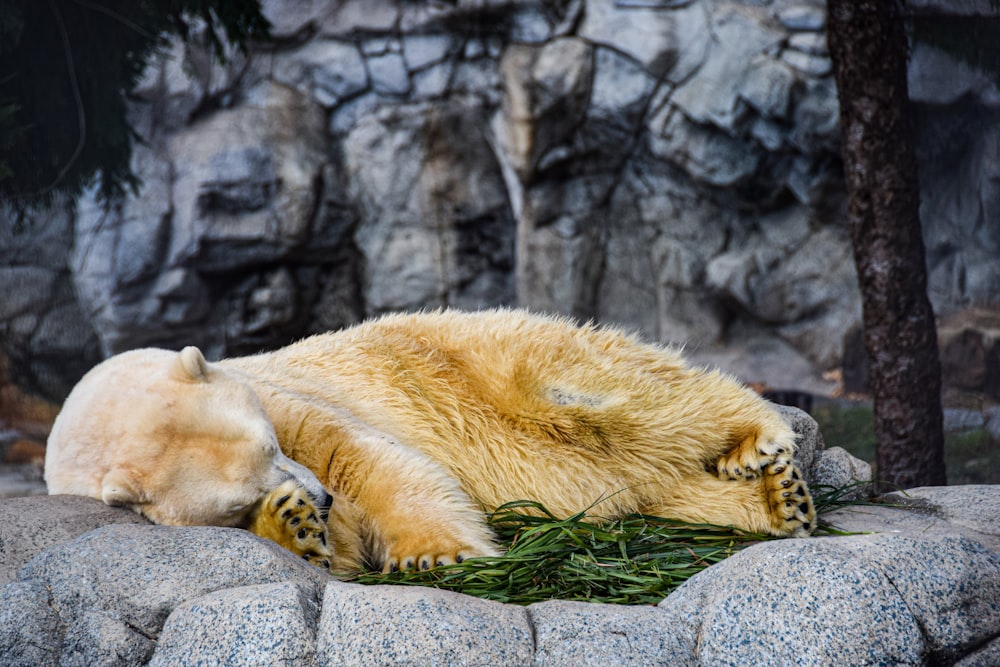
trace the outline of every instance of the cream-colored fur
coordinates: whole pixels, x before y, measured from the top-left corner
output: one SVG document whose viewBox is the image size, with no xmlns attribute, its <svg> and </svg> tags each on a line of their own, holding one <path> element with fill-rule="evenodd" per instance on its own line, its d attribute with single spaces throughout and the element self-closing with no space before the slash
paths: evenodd
<svg viewBox="0 0 1000 667">
<path fill-rule="evenodd" d="M 482 513 L 514 499 L 538 500 L 558 516 L 585 510 L 607 518 L 635 512 L 722 524 L 778 535 L 805 535 L 813 528 L 814 514 L 808 493 L 791 461 L 795 434 L 767 402 L 725 375 L 689 368 L 677 353 L 618 332 L 510 309 L 475 313 L 445 312 L 386 316 L 340 332 L 315 336 L 271 353 L 206 364 L 192 347 L 180 354 L 145 349 L 110 359 L 89 375 L 64 406 L 49 444 L 47 476 L 51 492 L 81 493 L 114 501 L 120 478 L 123 505 L 141 501 L 144 514 L 163 523 L 237 524 L 252 504 L 275 486 L 271 456 L 275 438 L 286 456 L 310 469 L 335 498 L 329 522 L 336 569 L 355 569 L 365 561 L 385 568 L 429 566 L 496 552 Z"/>
</svg>

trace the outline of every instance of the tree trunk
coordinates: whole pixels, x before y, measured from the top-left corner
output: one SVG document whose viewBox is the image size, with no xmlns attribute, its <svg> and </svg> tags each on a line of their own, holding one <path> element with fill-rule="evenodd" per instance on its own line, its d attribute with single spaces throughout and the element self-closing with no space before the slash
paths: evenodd
<svg viewBox="0 0 1000 667">
<path fill-rule="evenodd" d="M 878 479 L 902 488 L 945 484 L 940 366 L 934 317 L 927 295 L 925 253 L 919 218 L 919 192 L 907 87 L 908 47 L 901 7 L 896 0 L 828 0 L 828 39 L 839 94 L 845 171 L 849 200 L 849 225 L 862 300 L 864 328 L 874 402 Z"/>
</svg>

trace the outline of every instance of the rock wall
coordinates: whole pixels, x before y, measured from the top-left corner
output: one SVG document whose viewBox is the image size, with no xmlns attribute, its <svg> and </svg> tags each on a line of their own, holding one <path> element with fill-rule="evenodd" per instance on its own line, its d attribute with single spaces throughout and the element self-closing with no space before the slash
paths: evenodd
<svg viewBox="0 0 1000 667">
<path fill-rule="evenodd" d="M 18 382 L 58 399 L 98 357 L 138 346 L 199 344 L 213 357 L 250 352 L 391 310 L 512 304 L 624 324 L 656 340 L 684 343 L 691 354 L 772 386 L 828 390 L 819 373 L 841 363 L 845 333 L 861 318 L 844 216 L 836 96 L 825 44 L 825 10 L 821 0 L 492 0 L 416 3 L 393 0 L 267 0 L 263 4 L 277 40 L 217 64 L 199 39 L 176 45 L 149 68 L 130 111 L 145 142 L 136 146 L 133 166 L 144 183 L 140 193 L 105 211 L 90 197 L 0 228 L 0 290 L 13 295 L 0 305 L 0 338 Z M 925 130 L 923 184 L 932 296 L 940 312 L 971 306 L 1000 309 L 998 146 L 1000 94 L 994 82 L 930 46 L 916 45 L 910 79 Z"/>
</svg>

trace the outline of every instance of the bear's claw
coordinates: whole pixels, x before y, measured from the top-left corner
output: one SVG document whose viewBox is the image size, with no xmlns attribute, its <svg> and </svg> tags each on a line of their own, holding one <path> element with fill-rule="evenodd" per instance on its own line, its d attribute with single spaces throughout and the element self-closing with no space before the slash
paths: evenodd
<svg viewBox="0 0 1000 667">
<path fill-rule="evenodd" d="M 493 550 L 480 552 L 469 548 L 464 548 L 456 551 L 451 549 L 448 553 L 413 555 L 389 555 L 384 561 L 382 569 L 383 573 L 390 573 L 398 571 L 421 570 L 429 570 L 435 567 L 461 563 L 470 558 L 478 556 L 491 555 Z"/>
<path fill-rule="evenodd" d="M 326 524 L 321 519 L 321 513 L 304 489 L 293 480 L 288 480 L 266 495 L 253 514 L 249 528 L 251 532 L 277 543 L 314 565 L 326 570 L 330 569 L 332 554 L 329 544 Z"/>
</svg>

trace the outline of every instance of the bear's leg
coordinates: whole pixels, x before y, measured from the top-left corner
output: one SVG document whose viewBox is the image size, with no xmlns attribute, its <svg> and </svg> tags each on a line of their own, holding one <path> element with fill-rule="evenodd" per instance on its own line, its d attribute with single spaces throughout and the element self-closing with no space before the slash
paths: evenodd
<svg viewBox="0 0 1000 667">
<path fill-rule="evenodd" d="M 720 480 L 710 472 L 686 478 L 671 496 L 663 499 L 660 505 L 643 508 L 644 513 L 698 523 L 702 522 L 720 525 L 730 525 L 746 531 L 780 536 L 807 537 L 816 526 L 816 514 L 810 494 L 801 474 L 793 464 L 782 461 L 765 465 L 761 475 L 752 479 Z"/>
<path fill-rule="evenodd" d="M 363 424 L 331 423 L 330 431 L 323 433 L 323 439 L 335 444 L 335 455 L 331 457 L 327 474 L 320 476 L 338 499 L 334 508 L 343 506 L 345 511 L 331 512 L 329 527 L 336 548 L 345 542 L 348 548 L 336 556 L 337 569 L 351 570 L 370 565 L 388 572 L 411 569 L 428 569 L 474 557 L 498 554 L 482 510 L 462 488 L 457 478 L 426 455 Z"/>
<path fill-rule="evenodd" d="M 329 570 L 331 566 L 331 551 L 328 545 L 327 527 L 320 517 L 320 513 L 305 490 L 294 480 L 287 480 L 265 496 L 252 515 L 249 530 L 255 534 L 275 542 L 309 562 L 323 569 Z"/>
</svg>

